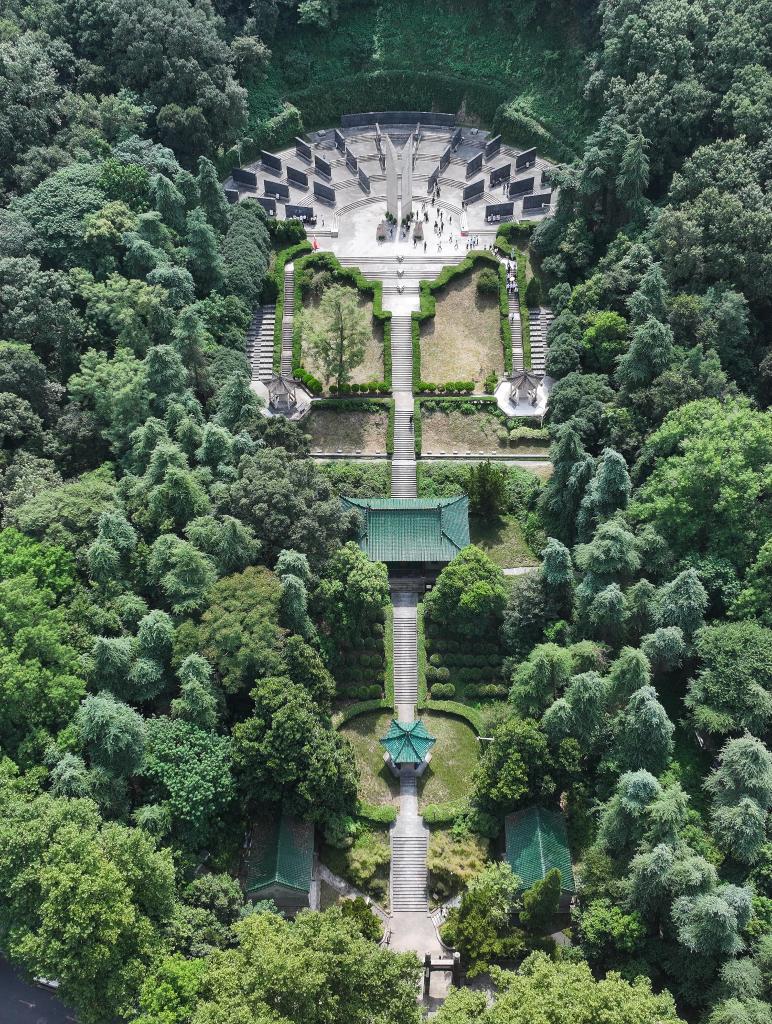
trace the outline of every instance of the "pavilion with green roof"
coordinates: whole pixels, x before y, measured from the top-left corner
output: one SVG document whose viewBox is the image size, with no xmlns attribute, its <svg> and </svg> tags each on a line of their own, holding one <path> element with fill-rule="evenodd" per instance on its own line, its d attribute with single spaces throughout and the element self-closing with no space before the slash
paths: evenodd
<svg viewBox="0 0 772 1024">
<path fill-rule="evenodd" d="M 280 816 L 265 816 L 255 823 L 250 838 L 250 844 L 246 856 L 246 892 L 250 897 L 260 900 L 272 899 L 280 909 L 290 913 L 309 906 L 314 854 L 314 825 L 282 812 Z"/>
<path fill-rule="evenodd" d="M 435 575 L 465 547 L 470 543 L 468 497 L 420 499 L 411 498 L 341 498 L 345 510 L 357 510 L 361 521 L 358 543 L 372 561 L 384 562 L 393 573 L 407 575 Z"/>
<path fill-rule="evenodd" d="M 561 910 L 566 910 L 575 891 L 571 857 L 563 814 L 558 810 L 549 810 L 540 806 L 534 806 L 509 814 L 505 819 L 506 858 L 514 873 L 521 881 L 523 889 L 529 888 L 535 881 L 543 879 L 551 869 L 557 868 L 561 875 Z"/>
<path fill-rule="evenodd" d="M 386 750 L 389 764 L 398 769 L 403 765 L 411 764 L 416 768 L 423 763 L 427 763 L 430 758 L 429 752 L 436 742 L 435 738 L 431 736 L 421 719 L 410 722 L 392 720 L 388 733 L 380 741 Z"/>
</svg>

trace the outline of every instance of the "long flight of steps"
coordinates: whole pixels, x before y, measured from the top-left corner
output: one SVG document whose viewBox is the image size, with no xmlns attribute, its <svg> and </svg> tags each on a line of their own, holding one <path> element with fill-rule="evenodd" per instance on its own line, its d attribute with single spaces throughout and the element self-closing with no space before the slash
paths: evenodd
<svg viewBox="0 0 772 1024">
<path fill-rule="evenodd" d="M 426 863 L 428 844 L 428 833 L 417 813 L 413 816 L 402 812 L 391 834 L 391 863 L 390 900 L 392 913 L 428 913 L 427 881 L 428 877 Z M 409 796 L 416 788 L 416 778 L 403 777 L 401 781 L 401 797 Z"/>
<path fill-rule="evenodd" d="M 512 342 L 513 372 L 523 371 L 524 366 L 524 359 L 522 337 L 522 327 L 519 306 L 519 300 L 517 294 L 508 293 L 508 307 L 510 318 L 510 323 Z"/>
<path fill-rule="evenodd" d="M 251 380 L 269 383 L 273 375 L 274 332 L 275 320 L 275 305 L 264 305 L 256 309 L 251 323 L 247 332 L 247 344 L 246 349 L 251 368 Z"/>
<path fill-rule="evenodd" d="M 531 352 L 531 363 L 534 373 L 544 376 L 547 347 L 546 337 L 548 328 L 554 317 L 550 309 L 538 307 L 529 311 Z"/>
<path fill-rule="evenodd" d="M 392 390 L 399 390 L 412 391 L 413 383 L 412 317 L 409 315 L 392 316 L 391 325 L 392 375 Z"/>
<path fill-rule="evenodd" d="M 286 377 L 292 377 L 292 342 L 294 307 L 294 265 L 290 263 L 285 266 L 284 287 L 284 303 L 282 323 L 281 376 Z"/>
<path fill-rule="evenodd" d="M 414 708 L 418 700 L 417 641 L 417 598 L 415 593 L 394 593 L 393 598 L 393 647 L 394 669 L 394 699 L 398 712 L 403 710 L 408 720 L 412 720 Z"/>
</svg>

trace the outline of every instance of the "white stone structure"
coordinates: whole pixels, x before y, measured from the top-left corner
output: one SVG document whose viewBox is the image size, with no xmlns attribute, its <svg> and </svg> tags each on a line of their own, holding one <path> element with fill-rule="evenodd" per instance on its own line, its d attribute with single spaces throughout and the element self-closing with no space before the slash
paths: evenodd
<svg viewBox="0 0 772 1024">
<path fill-rule="evenodd" d="M 408 217 L 412 212 L 413 188 L 414 135 L 411 134 L 402 150 L 401 159 L 401 219 Z"/>
<path fill-rule="evenodd" d="M 386 205 L 387 212 L 397 220 L 399 216 L 398 199 L 398 189 L 399 159 L 392 141 L 389 135 L 383 136 L 385 143 Z"/>
</svg>

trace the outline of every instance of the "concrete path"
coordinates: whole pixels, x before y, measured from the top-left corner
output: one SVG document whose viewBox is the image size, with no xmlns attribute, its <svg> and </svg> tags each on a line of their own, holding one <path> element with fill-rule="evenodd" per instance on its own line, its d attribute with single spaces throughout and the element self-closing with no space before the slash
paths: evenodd
<svg viewBox="0 0 772 1024">
<path fill-rule="evenodd" d="M 414 403 L 412 391 L 413 383 L 412 318 L 408 315 L 392 315 L 391 330 L 392 370 L 392 388 L 395 402 L 394 447 L 392 465 L 392 497 L 415 497 L 417 493 L 415 440 L 413 423 Z"/>
</svg>

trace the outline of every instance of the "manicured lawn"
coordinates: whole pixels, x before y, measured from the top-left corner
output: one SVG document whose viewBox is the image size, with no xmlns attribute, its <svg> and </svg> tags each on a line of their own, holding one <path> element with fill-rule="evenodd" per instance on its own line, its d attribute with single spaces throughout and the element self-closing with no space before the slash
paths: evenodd
<svg viewBox="0 0 772 1024">
<path fill-rule="evenodd" d="M 364 383 L 374 380 L 384 380 L 383 353 L 383 328 L 372 319 L 373 307 L 372 300 L 360 295 L 358 296 L 360 309 L 364 310 L 368 321 L 372 326 L 372 331 L 365 350 L 363 361 L 351 373 L 352 383 Z M 304 343 L 302 347 L 301 361 L 304 368 L 324 383 L 323 370 L 310 347 Z M 314 323 L 318 315 L 319 301 L 315 296 L 308 296 L 303 307 L 304 315 Z"/>
<path fill-rule="evenodd" d="M 388 422 L 388 413 L 386 407 L 377 412 L 344 410 L 319 406 L 314 406 L 302 425 L 303 430 L 311 436 L 311 451 L 335 452 L 339 450 L 349 453 L 360 451 L 374 453 L 385 453 Z"/>
<path fill-rule="evenodd" d="M 445 714 L 428 711 L 422 715 L 431 734 L 436 737 L 437 742 L 432 749 L 432 759 L 429 767 L 419 783 L 419 797 L 421 805 L 459 800 L 469 795 L 471 787 L 471 773 L 477 761 L 479 743 L 471 727 L 462 720 Z"/>
<path fill-rule="evenodd" d="M 477 391 L 481 391 L 484 378 L 491 372 L 504 373 L 503 350 L 500 333 L 498 300 L 496 296 L 481 297 L 477 292 L 476 283 L 481 271 L 475 271 L 453 281 L 436 295 L 436 316 L 421 325 L 421 375 L 424 381 L 439 383 L 461 380 L 475 380 Z"/>
<path fill-rule="evenodd" d="M 396 780 L 383 762 L 384 749 L 378 740 L 387 733 L 392 717 L 391 712 L 374 712 L 359 716 L 345 723 L 340 729 L 340 733 L 351 741 L 354 748 L 356 761 L 360 776 L 359 796 L 362 801 L 374 804 L 397 803 L 399 788 Z"/>
<path fill-rule="evenodd" d="M 537 565 L 538 561 L 525 540 L 520 523 L 512 515 L 506 515 L 491 521 L 485 521 L 474 516 L 470 517 L 470 534 L 472 542 L 483 549 L 494 562 L 504 568 L 532 565 Z"/>
</svg>

